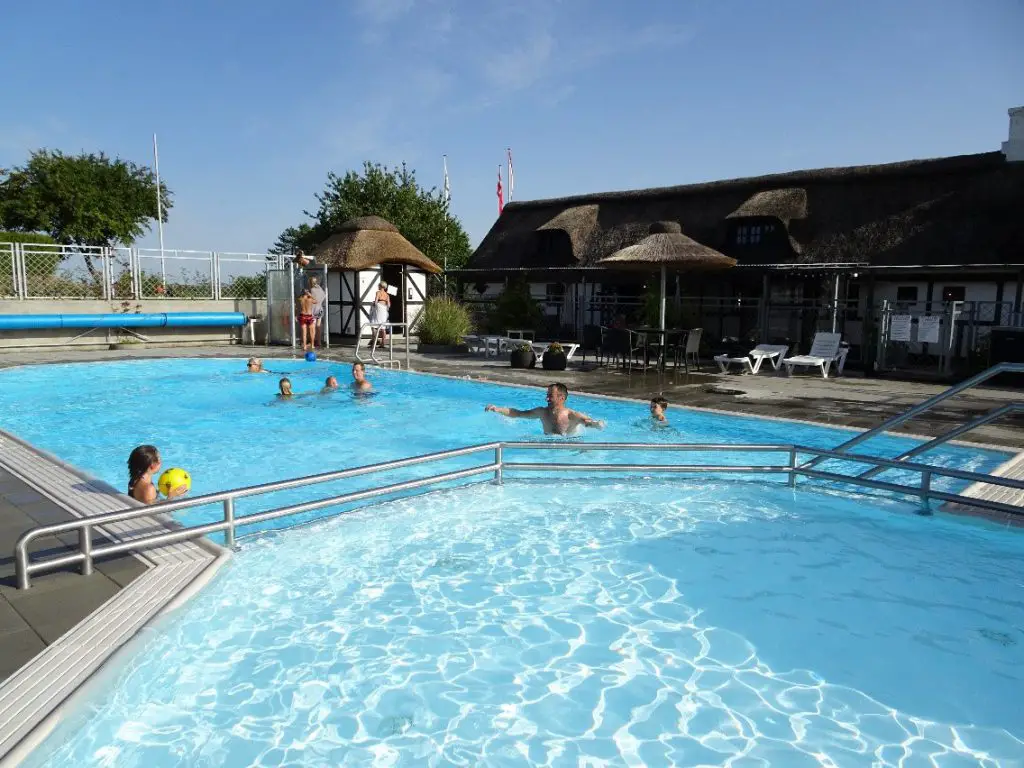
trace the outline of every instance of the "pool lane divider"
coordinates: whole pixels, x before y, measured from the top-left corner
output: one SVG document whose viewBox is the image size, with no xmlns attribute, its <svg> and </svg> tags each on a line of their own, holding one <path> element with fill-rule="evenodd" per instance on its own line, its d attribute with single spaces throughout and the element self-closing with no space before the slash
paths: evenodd
<svg viewBox="0 0 1024 768">
<path fill-rule="evenodd" d="M 0 685 L 0 768 L 19 765 L 74 707 L 79 694 L 87 696 L 87 682 L 153 619 L 183 604 L 209 580 L 230 555 L 230 551 L 204 538 L 133 553 L 148 569 L 112 596 L 109 600 L 50 645 Z M 0 429 L 0 466 L 78 519 L 141 505 L 107 484 Z M 116 541 L 130 534 L 162 528 L 173 530 L 181 527 L 166 515 L 154 515 L 102 527 L 103 534 Z"/>
</svg>

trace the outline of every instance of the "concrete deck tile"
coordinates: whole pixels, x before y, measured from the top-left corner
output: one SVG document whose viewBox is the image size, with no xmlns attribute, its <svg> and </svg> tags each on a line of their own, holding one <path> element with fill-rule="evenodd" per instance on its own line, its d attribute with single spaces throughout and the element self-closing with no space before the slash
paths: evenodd
<svg viewBox="0 0 1024 768">
<path fill-rule="evenodd" d="M 45 501 L 46 498 L 34 490 L 23 487 L 19 490 L 6 491 L 2 494 L 7 502 L 18 506 L 38 502 Z"/>
<path fill-rule="evenodd" d="M 30 628 L 25 619 L 4 599 L 0 598 L 0 635 L 7 633 L 29 630 Z"/>
<path fill-rule="evenodd" d="M 127 553 L 108 560 L 97 560 L 94 565 L 96 570 L 105 575 L 121 587 L 125 586 L 146 571 L 150 567 L 136 556 Z"/>
<path fill-rule="evenodd" d="M 64 522 L 74 519 L 69 511 L 47 498 L 42 500 L 25 504 L 19 504 L 17 507 L 28 515 L 39 525 L 47 525 Z"/>
<path fill-rule="evenodd" d="M 52 643 L 90 613 L 98 608 L 119 590 L 119 585 L 99 571 L 88 577 L 75 574 L 55 574 L 61 578 L 49 580 L 51 588 L 45 590 L 43 578 L 29 590 L 9 592 L 6 597 L 11 605 L 47 644 Z"/>
<path fill-rule="evenodd" d="M 37 633 L 30 629 L 26 628 L 18 631 L 6 632 L 0 632 L 0 680 L 5 679 L 27 663 L 45 648 L 46 644 Z"/>
</svg>

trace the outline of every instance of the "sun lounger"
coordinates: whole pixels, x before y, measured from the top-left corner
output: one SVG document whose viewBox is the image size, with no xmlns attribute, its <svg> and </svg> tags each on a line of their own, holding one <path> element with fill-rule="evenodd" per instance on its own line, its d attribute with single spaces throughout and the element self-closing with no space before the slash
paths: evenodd
<svg viewBox="0 0 1024 768">
<path fill-rule="evenodd" d="M 737 364 L 746 372 L 752 374 L 757 374 L 765 360 L 769 360 L 776 372 L 789 349 L 788 345 L 778 345 L 760 344 L 749 352 L 747 356 L 735 357 L 723 354 L 715 356 L 714 360 L 718 365 L 722 373 L 727 373 L 730 365 Z"/>
<path fill-rule="evenodd" d="M 486 343 L 479 335 L 466 335 L 462 337 L 463 342 L 467 345 L 469 353 L 475 355 L 482 354 L 486 355 Z"/>
<path fill-rule="evenodd" d="M 829 371 L 833 363 L 837 363 L 837 374 L 841 376 L 849 348 L 841 346 L 841 333 L 820 332 L 815 334 L 810 352 L 806 355 L 801 355 L 783 359 L 782 363 L 786 366 L 787 375 L 792 375 L 793 367 L 815 367 L 819 368 L 824 378 L 828 378 Z"/>
</svg>

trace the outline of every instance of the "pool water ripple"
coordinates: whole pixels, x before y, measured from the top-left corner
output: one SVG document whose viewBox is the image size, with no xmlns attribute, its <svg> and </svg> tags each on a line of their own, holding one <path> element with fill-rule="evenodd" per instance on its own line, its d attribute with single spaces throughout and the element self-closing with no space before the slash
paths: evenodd
<svg viewBox="0 0 1024 768">
<path fill-rule="evenodd" d="M 520 483 L 459 489 L 384 504 L 305 528 L 252 540 L 206 591 L 140 641 L 131 665 L 102 684 L 109 695 L 60 726 L 35 765 L 621 765 L 1007 765 L 1024 758 L 1024 729 L 1013 703 L 1022 688 L 1020 648 L 979 637 L 978 625 L 1012 637 L 1024 624 L 1024 610 L 1011 599 L 1024 557 L 1018 542 L 996 532 L 932 518 L 927 541 L 905 534 L 922 523 L 905 504 L 871 510 L 839 496 L 817 496 L 814 506 L 793 506 L 793 491 L 776 487 L 736 494 L 736 484 L 651 483 L 641 499 L 630 499 L 631 485 L 600 480 L 588 485 Z M 953 556 L 972 561 L 1005 590 L 952 578 L 944 598 L 931 590 Z M 879 641 L 887 664 L 870 664 Z M 943 642 L 913 642 L 920 633 L 932 633 Z M 814 547 L 794 546 L 793 530 Z M 836 572 L 821 579 L 822 563 Z"/>
</svg>

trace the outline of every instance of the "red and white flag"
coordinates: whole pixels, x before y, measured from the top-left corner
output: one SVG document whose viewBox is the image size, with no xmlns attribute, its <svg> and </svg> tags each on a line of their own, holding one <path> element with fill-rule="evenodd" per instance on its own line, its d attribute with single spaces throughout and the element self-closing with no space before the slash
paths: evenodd
<svg viewBox="0 0 1024 768">
<path fill-rule="evenodd" d="M 499 164 L 497 171 L 497 190 L 498 210 L 499 216 L 501 215 L 504 205 L 501 171 L 501 168 Z"/>
<path fill-rule="evenodd" d="M 511 149 L 507 147 L 507 168 L 508 190 L 508 199 L 510 203 L 513 199 L 514 187 L 514 179 L 512 159 Z"/>
</svg>

